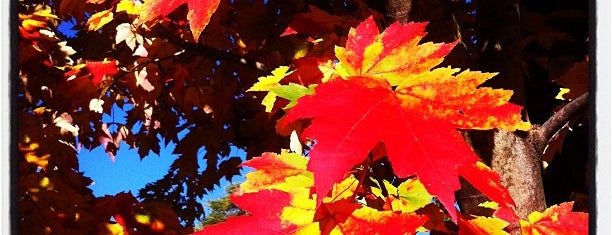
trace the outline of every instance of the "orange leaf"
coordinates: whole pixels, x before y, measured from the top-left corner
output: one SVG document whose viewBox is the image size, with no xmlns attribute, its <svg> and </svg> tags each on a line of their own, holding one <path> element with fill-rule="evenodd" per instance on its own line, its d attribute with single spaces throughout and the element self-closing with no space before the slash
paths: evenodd
<svg viewBox="0 0 612 235">
<path fill-rule="evenodd" d="M 512 130 L 530 130 L 530 124 L 521 120 L 521 107 L 507 102 L 514 93 L 509 90 L 495 89 L 478 86 L 495 75 L 494 73 L 484 73 L 467 70 L 455 75 L 460 69 L 444 68 L 432 69 L 444 60 L 444 56 L 448 55 L 457 42 L 449 43 L 418 43 L 426 34 L 424 30 L 427 23 L 410 23 L 403 25 L 395 22 L 380 35 L 372 17 L 363 22 L 356 28 L 350 30 L 345 48 L 336 47 L 336 55 L 340 61 L 336 67 L 339 74 L 346 78 L 353 76 L 365 76 L 377 79 L 386 80 L 393 86 L 397 86 L 397 91 L 403 94 L 403 105 L 418 110 L 443 118 L 450 121 L 460 129 L 489 129 L 498 128 Z"/>
<path fill-rule="evenodd" d="M 141 7 L 140 14 L 140 18 L 141 22 L 146 22 L 154 19 L 159 16 L 165 16 L 172 12 L 175 9 L 186 2 L 189 9 L 187 16 L 187 19 L 190 23 L 190 28 L 196 41 L 197 41 L 200 35 L 209 22 L 211 17 L 218 7 L 220 0 L 146 0 Z"/>
<path fill-rule="evenodd" d="M 509 235 L 509 233 L 503 230 L 509 223 L 501 219 L 493 217 L 477 217 L 474 219 L 468 220 L 462 217 L 460 217 L 458 221 L 459 228 L 459 235 Z"/>
<path fill-rule="evenodd" d="M 264 189 L 276 189 L 286 191 L 292 187 L 297 187 L 296 180 L 300 180 L 304 183 L 299 185 L 301 187 L 312 187 L 312 173 L 306 170 L 307 159 L 298 154 L 284 151 L 280 155 L 273 153 L 263 153 L 261 157 L 256 157 L 249 161 L 243 163 L 242 166 L 246 166 L 258 169 L 257 171 L 251 172 L 246 175 L 246 180 L 240 187 L 241 192 L 255 192 Z"/>
<path fill-rule="evenodd" d="M 372 234 L 389 235 L 414 234 L 418 228 L 424 224 L 427 220 L 427 216 L 421 216 L 413 214 L 400 213 L 389 211 L 381 211 L 368 207 L 362 207 L 362 208 L 355 210 L 349 218 L 343 223 L 338 225 L 338 229 L 344 234 Z"/>
<path fill-rule="evenodd" d="M 534 212 L 528 216 L 528 221 L 520 221 L 522 234 L 528 235 L 551 234 L 566 234 L 577 235 L 588 234 L 588 214 L 580 212 L 572 212 L 573 202 L 568 202 L 555 205 L 550 207 L 543 212 Z"/>
<path fill-rule="evenodd" d="M 337 57 L 340 62 L 340 68 L 345 71 L 347 76 L 356 75 L 369 76 L 381 79 L 389 80 L 392 85 L 403 80 L 409 80 L 413 77 L 423 73 L 429 72 L 433 67 L 441 63 L 446 55 L 450 52 L 457 42 L 449 43 L 451 44 L 439 43 L 435 44 L 431 42 L 419 45 L 419 41 L 426 35 L 425 28 L 428 23 L 410 23 L 403 25 L 397 22 L 391 25 L 381 34 L 380 34 L 372 16 L 354 28 L 352 28 L 349 33 L 345 48 L 341 47 L 336 47 L 335 51 Z"/>
<path fill-rule="evenodd" d="M 94 31 L 99 29 L 106 24 L 113 20 L 113 14 L 111 10 L 104 10 L 93 15 L 88 19 L 86 25 L 88 26 L 88 30 L 90 31 Z"/>
</svg>

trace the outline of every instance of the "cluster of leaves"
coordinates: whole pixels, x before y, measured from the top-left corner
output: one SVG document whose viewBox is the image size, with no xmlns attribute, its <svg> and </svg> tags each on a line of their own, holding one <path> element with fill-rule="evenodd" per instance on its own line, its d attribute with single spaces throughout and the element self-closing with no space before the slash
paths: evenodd
<svg viewBox="0 0 612 235">
<path fill-rule="evenodd" d="M 552 207 L 543 213 L 534 212 L 528 221 L 520 221 L 513 210 L 515 206 L 507 190 L 500 184 L 498 175 L 481 162 L 461 137 L 457 129 L 491 129 L 528 130 L 531 124 L 521 121 L 521 107 L 510 103 L 511 91 L 478 86 L 495 74 L 484 73 L 447 68 L 435 68 L 457 43 L 420 43 L 425 34 L 424 23 L 392 24 L 381 34 L 371 16 L 349 32 L 346 47 L 335 47 L 337 62 L 333 63 L 333 68 L 325 67 L 326 75 L 314 84 L 278 83 L 287 75 L 288 67 L 281 67 L 254 85 L 255 90 L 269 90 L 267 98 L 261 103 L 272 108 L 277 95 L 291 101 L 284 108 L 289 110 L 276 127 L 281 133 L 297 129 L 304 130 L 300 139 L 314 140 L 315 144 L 308 153 L 309 159 L 301 156 L 301 145 L 292 145 L 297 153 L 268 153 L 242 164 L 256 169 L 232 196 L 232 201 L 251 214 L 230 219 L 225 223 L 204 228 L 201 234 L 216 233 L 241 234 L 252 229 L 278 234 L 353 234 L 357 233 L 380 234 L 409 234 L 421 230 L 449 232 L 458 230 L 460 234 L 506 234 L 503 229 L 510 224 L 520 224 L 523 234 L 559 232 L 581 234 L 587 234 L 587 213 L 571 212 L 572 203 Z M 460 188 L 459 175 L 492 200 L 494 212 L 492 217 L 477 215 L 467 219 L 455 210 L 454 192 Z M 375 173 L 376 164 L 389 164 L 392 171 L 390 179 L 386 179 Z M 458 227 L 447 227 L 444 221 L 454 221 Z M 324 61 L 321 66 L 330 65 Z"/>
<path fill-rule="evenodd" d="M 246 150 L 248 158 L 264 154 L 265 162 L 275 164 L 281 156 L 292 155 L 289 165 L 297 171 L 288 175 L 271 172 L 258 174 L 275 178 L 261 186 L 243 187 L 231 198 L 251 214 L 240 219 L 251 224 L 270 219 L 267 224 L 277 231 L 338 231 L 348 233 L 376 220 L 398 223 L 409 231 L 420 229 L 456 231 L 453 221 L 463 229 L 483 229 L 481 220 L 495 221 L 497 231 L 503 229 L 508 217 L 465 218 L 455 212 L 453 192 L 459 188 L 458 176 L 463 177 L 498 204 L 499 210 L 512 212 L 513 203 L 492 172 L 480 163 L 455 129 L 491 129 L 526 130 L 530 124 L 521 121 L 520 106 L 508 103 L 511 91 L 479 87 L 495 74 L 459 70 L 438 65 L 463 61 L 464 57 L 448 55 L 453 47 L 469 49 L 475 56 L 486 39 L 478 34 L 472 44 L 458 35 L 449 44 L 419 43 L 423 38 L 434 38 L 452 27 L 436 22 L 440 18 L 415 11 L 415 19 L 432 20 L 430 34 L 426 36 L 423 23 L 394 24 L 380 35 L 375 22 L 385 22 L 376 1 L 347 0 L 317 1 L 271 1 L 56 0 L 21 0 L 17 3 L 19 16 L 17 115 L 18 122 L 18 225 L 20 232 L 30 234 L 58 233 L 63 234 L 132 233 L 136 234 L 189 233 L 195 221 L 203 218 L 204 210 L 198 199 L 218 185 L 219 181 L 239 174 L 240 158 L 229 154 L 232 146 Z M 146 186 L 135 196 L 128 192 L 96 198 L 88 187 L 93 182 L 80 171 L 76 155 L 81 148 L 103 147 L 111 159 L 115 159 L 119 146 L 125 142 L 143 158 L 171 142 L 177 143 L 174 153 L 180 155 L 163 178 Z M 584 85 L 585 60 L 546 60 L 556 53 L 555 41 L 581 37 L 556 33 L 538 34 L 552 30 L 545 25 L 533 25 L 524 46 L 530 49 L 535 42 L 545 46 L 532 59 L 551 73 L 550 78 L 572 89 L 565 99 L 576 97 Z M 282 153 L 274 158 L 265 156 L 286 146 L 285 137 L 293 130 L 300 132 L 302 140 L 315 145 L 308 153 L 309 162 L 298 154 Z M 568 204 L 562 204 L 519 224 L 525 229 L 559 213 L 584 222 L 584 217 L 570 213 Z M 276 202 L 276 207 L 254 208 L 248 195 Z M 458 23 L 468 22 L 474 16 L 457 13 Z M 470 32 L 478 32 L 462 26 L 464 38 L 471 38 Z M 297 221 L 290 216 L 279 217 L 286 210 L 302 219 Z M 569 72 L 560 68 L 574 62 L 578 63 Z M 254 165 L 259 160 L 245 164 L 261 170 L 266 166 Z M 545 223 L 569 225 L 563 219 Z M 205 158 L 206 166 L 198 166 L 198 157 Z M 58 30 L 64 25 L 73 25 L 71 30 Z M 339 187 L 347 189 L 345 194 L 333 190 Z M 265 97 L 256 92 L 247 91 L 269 91 Z M 422 7 L 439 0 L 416 4 Z M 127 115 L 115 115 L 121 108 Z"/>
</svg>

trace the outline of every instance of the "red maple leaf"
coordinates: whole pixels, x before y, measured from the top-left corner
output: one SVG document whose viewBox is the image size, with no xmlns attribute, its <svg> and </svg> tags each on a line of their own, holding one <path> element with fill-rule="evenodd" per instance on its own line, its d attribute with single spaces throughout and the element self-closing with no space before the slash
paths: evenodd
<svg viewBox="0 0 612 235">
<path fill-rule="evenodd" d="M 555 205 L 550 207 L 543 212 L 534 212 L 528 216 L 528 221 L 520 221 L 522 234 L 532 235 L 539 234 L 568 234 L 577 235 L 588 234 L 588 214 L 580 212 L 572 212 L 573 202 L 568 202 Z"/>
<path fill-rule="evenodd" d="M 165 16 L 172 12 L 175 9 L 185 3 L 187 3 L 188 9 L 187 19 L 190 23 L 190 28 L 196 41 L 197 41 L 201 33 L 209 22 L 212 15 L 216 10 L 219 4 L 220 0 L 146 0 L 142 6 L 139 17 L 142 22 L 146 22 L 154 19 L 159 16 Z"/>
<path fill-rule="evenodd" d="M 239 207 L 249 212 L 249 215 L 228 218 L 225 222 L 205 227 L 203 230 L 193 233 L 195 235 L 202 234 L 234 234 L 239 235 L 246 234 L 250 234 L 255 231 L 261 234 L 287 234 L 290 230 L 283 228 L 280 216 L 284 207 L 291 204 L 291 194 L 277 190 L 264 190 L 256 193 L 240 194 L 232 194 L 229 199 Z"/>
<path fill-rule="evenodd" d="M 118 71 L 117 66 L 117 61 L 113 60 L 109 61 L 104 61 L 86 62 L 86 68 L 91 72 L 92 78 L 92 83 L 97 87 L 102 81 L 105 75 L 106 76 L 111 76 L 115 75 Z"/>
<path fill-rule="evenodd" d="M 304 136 L 315 140 L 316 144 L 312 150 L 308 169 L 314 173 L 317 195 L 325 196 L 333 184 L 341 180 L 353 166 L 365 160 L 371 150 L 380 142 L 384 143 L 387 154 L 397 176 L 402 177 L 417 175 L 428 191 L 439 199 L 455 220 L 457 215 L 454 209 L 454 192 L 460 188 L 458 167 L 475 163 L 478 159 L 456 129 L 483 129 L 500 128 L 512 130 L 530 128 L 529 123 L 521 122 L 520 106 L 508 103 L 513 91 L 477 87 L 496 74 L 466 71 L 456 74 L 460 69 L 444 68 L 432 69 L 440 63 L 456 43 L 447 44 L 419 43 L 424 34 L 425 23 L 393 24 L 381 35 L 371 17 L 350 31 L 346 48 L 337 47 L 336 51 L 339 61 L 335 71 L 346 80 L 336 79 L 318 86 L 315 90 L 315 94 L 302 97 L 279 123 L 279 132 L 286 133 L 299 119 L 311 119 L 311 125 L 303 131 Z"/>
<path fill-rule="evenodd" d="M 316 88 L 315 95 L 302 97 L 297 104 L 280 123 L 281 127 L 298 119 L 313 118 L 311 125 L 305 130 L 304 135 L 316 139 L 316 144 L 310 154 L 311 160 L 307 168 L 315 174 L 315 184 L 317 188 L 317 195 L 326 195 L 333 184 L 341 180 L 354 165 L 364 160 L 376 144 L 384 141 L 389 159 L 392 163 L 396 174 L 400 177 L 406 177 L 417 174 L 430 193 L 436 195 L 447 208 L 453 208 L 454 198 L 454 191 L 460 188 L 456 167 L 463 164 L 472 164 L 478 159 L 452 124 L 445 120 L 427 117 L 424 113 L 403 109 L 402 100 L 387 82 L 361 77 L 348 80 L 339 80 L 323 84 Z"/>
</svg>

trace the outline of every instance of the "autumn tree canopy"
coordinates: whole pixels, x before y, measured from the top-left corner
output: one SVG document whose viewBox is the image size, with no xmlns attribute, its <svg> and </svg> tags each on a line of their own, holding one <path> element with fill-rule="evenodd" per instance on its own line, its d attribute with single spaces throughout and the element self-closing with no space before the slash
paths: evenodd
<svg viewBox="0 0 612 235">
<path fill-rule="evenodd" d="M 13 159 L 18 185 L 14 191 L 18 210 L 14 223 L 22 234 L 189 234 L 242 234 L 255 231 L 278 234 L 383 233 L 411 234 L 420 231 L 467 234 L 496 234 L 587 233 L 589 181 L 587 170 L 588 56 L 587 1 L 401 0 L 259 1 L 179 0 L 19 0 L 18 4 L 16 93 L 17 156 Z M 93 182 L 79 170 L 78 151 L 102 147 L 111 159 L 120 158 L 116 150 L 125 142 L 143 159 L 171 142 L 176 143 L 176 159 L 165 176 L 137 192 L 95 197 L 88 186 Z M 254 169 L 229 199 L 247 213 L 195 232 L 193 227 L 207 216 L 199 200 L 223 180 L 240 174 L 241 166 Z M 229 154 L 231 148 L 244 149 L 247 161 Z M 113 109 L 121 109 L 128 115 L 106 120 Z M 198 152 L 204 149 L 205 166 L 198 166 Z M 63 26 L 70 25 L 73 36 Z"/>
</svg>

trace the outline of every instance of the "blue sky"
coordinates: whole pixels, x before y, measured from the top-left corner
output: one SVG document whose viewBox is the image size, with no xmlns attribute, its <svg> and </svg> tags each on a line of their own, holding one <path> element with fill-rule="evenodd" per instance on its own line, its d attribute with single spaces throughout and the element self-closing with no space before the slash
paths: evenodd
<svg viewBox="0 0 612 235">
<path fill-rule="evenodd" d="M 86 176 L 91 178 L 95 183 L 90 186 L 95 196 L 113 195 L 117 193 L 130 191 L 135 194 L 148 183 L 161 179 L 167 172 L 173 161 L 178 158 L 178 155 L 172 154 L 175 144 L 171 142 L 168 146 L 161 148 L 159 156 L 153 153 L 141 160 L 136 149 L 130 149 L 128 144 L 122 143 L 118 151 L 114 163 L 105 152 L 103 147 L 99 147 L 92 150 L 82 149 L 78 155 L 80 171 L 84 172 Z M 209 195 L 205 196 L 204 200 L 217 198 L 224 195 L 225 190 L 225 186 L 230 183 L 224 180 L 219 187 Z M 245 152 L 233 147 L 231 156 L 245 156 Z M 233 182 L 240 182 L 244 181 L 244 176 L 234 176 Z M 199 158 L 199 166 L 205 166 L 205 162 L 201 157 L 204 153 L 203 150 Z M 246 170 L 240 172 L 244 174 Z"/>
<path fill-rule="evenodd" d="M 170 142 L 166 147 L 161 140 L 160 154 L 158 155 L 150 151 L 149 155 L 141 160 L 136 149 L 130 149 L 130 146 L 124 142 L 121 143 L 113 162 L 102 146 L 89 150 L 82 148 L 78 154 L 79 166 L 79 170 L 95 182 L 89 186 L 95 196 L 115 195 L 120 192 L 132 192 L 133 196 L 137 196 L 139 189 L 143 188 L 147 183 L 152 183 L 163 177 L 168 171 L 172 163 L 180 156 L 172 153 L 177 143 Z M 110 114 L 103 114 L 102 121 L 109 124 L 109 131 L 113 134 L 117 132 L 117 124 L 125 124 L 127 116 L 125 111 L 129 111 L 133 106 L 129 104 L 125 104 L 123 110 L 116 105 L 113 105 Z M 203 197 L 201 202 L 205 204 L 207 201 L 217 199 L 225 195 L 225 187 L 231 183 L 223 179 L 217 187 L 211 192 Z M 203 157 L 206 152 L 203 147 L 198 153 L 199 172 L 203 171 L 206 165 L 206 162 Z M 231 147 L 230 156 L 240 156 L 244 162 L 246 158 L 246 152 L 236 147 Z M 232 182 L 239 183 L 245 180 L 244 176 L 250 169 L 241 169 L 241 175 L 233 177 Z M 188 133 L 185 129 L 177 134 L 180 140 Z M 135 127 L 131 130 L 140 129 L 140 127 Z"/>
</svg>

